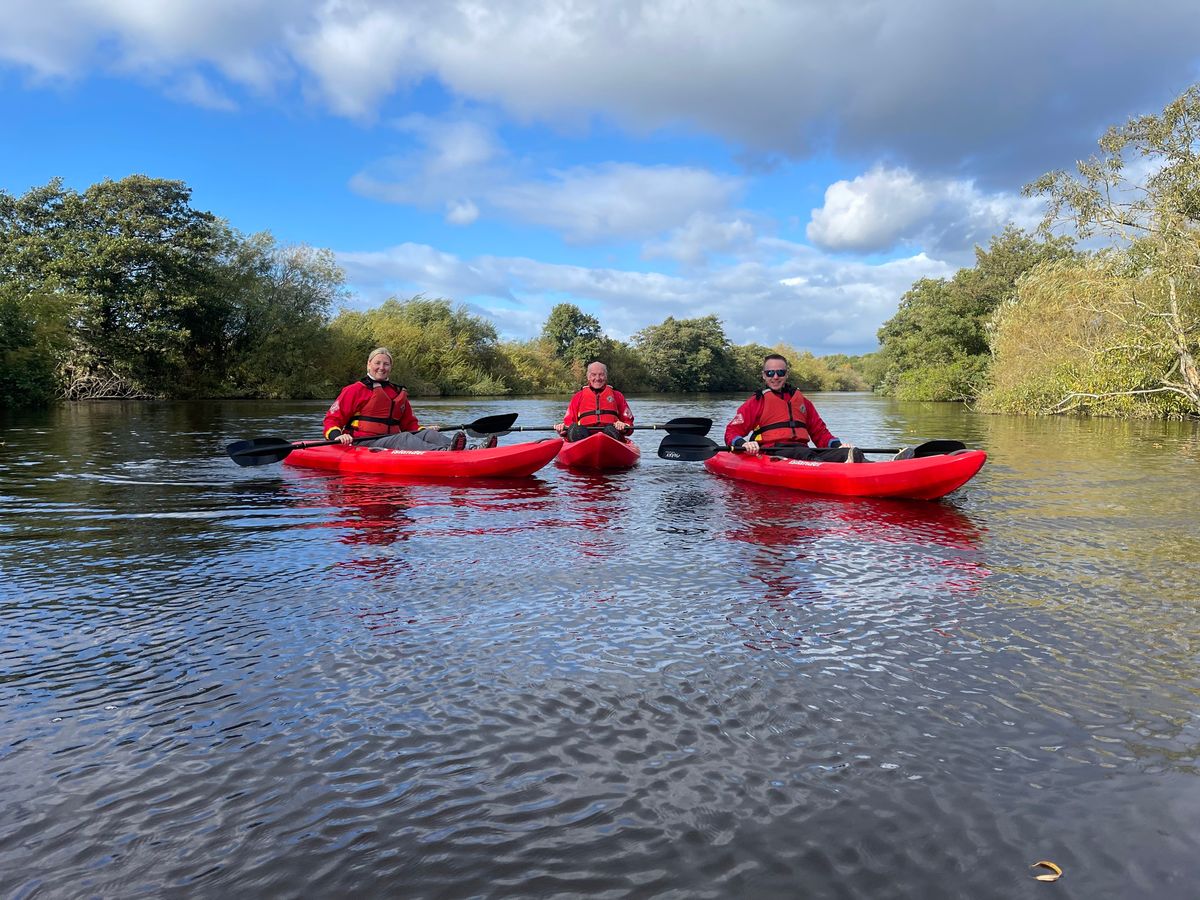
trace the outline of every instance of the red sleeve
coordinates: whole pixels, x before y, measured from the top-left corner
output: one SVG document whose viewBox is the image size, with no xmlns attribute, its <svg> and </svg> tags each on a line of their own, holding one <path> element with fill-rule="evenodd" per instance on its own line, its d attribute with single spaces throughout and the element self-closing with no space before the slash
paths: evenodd
<svg viewBox="0 0 1200 900">
<path fill-rule="evenodd" d="M 835 437 L 830 431 L 809 399 L 804 397 L 807 412 L 806 419 L 806 426 L 812 441 L 818 448 L 826 448 Z"/>
<path fill-rule="evenodd" d="M 737 437 L 746 437 L 753 430 L 752 423 L 757 422 L 761 408 L 761 401 L 757 395 L 753 395 L 739 407 L 733 418 L 726 427 L 724 439 L 726 445 L 730 445 Z"/>
<path fill-rule="evenodd" d="M 326 439 L 331 439 L 330 433 L 335 430 L 339 433 L 344 429 L 352 417 L 361 407 L 369 395 L 363 396 L 364 387 L 360 382 L 355 382 L 342 389 L 338 396 L 325 415 L 323 423 L 323 433 Z"/>
<path fill-rule="evenodd" d="M 614 389 L 613 391 L 620 412 L 619 414 L 620 420 L 629 425 L 634 425 L 634 417 L 629 407 L 626 399 L 621 392 Z"/>
<path fill-rule="evenodd" d="M 573 395 L 570 401 L 563 419 L 563 424 L 569 426 L 576 423 L 578 416 L 578 410 L 579 402 L 582 392 L 582 390 Z"/>
</svg>

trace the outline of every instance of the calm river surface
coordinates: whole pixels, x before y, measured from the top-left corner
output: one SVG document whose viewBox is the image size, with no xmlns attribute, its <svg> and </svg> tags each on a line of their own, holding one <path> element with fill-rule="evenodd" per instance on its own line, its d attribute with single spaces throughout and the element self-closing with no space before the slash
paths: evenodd
<svg viewBox="0 0 1200 900">
<path fill-rule="evenodd" d="M 551 466 L 528 480 L 426 484 L 320 475 L 282 465 L 239 469 L 222 452 L 227 441 L 254 436 L 317 437 L 325 403 L 89 404 L 0 419 L 0 895 L 6 897 L 1075 897 L 1195 897 L 1200 880 L 1200 540 L 1195 529 L 1200 437 L 1195 425 L 981 417 L 953 406 L 894 403 L 867 395 L 815 395 L 834 432 L 867 447 L 949 436 L 990 451 L 989 463 L 967 487 L 939 503 L 829 499 L 744 485 L 654 455 L 661 432 L 641 431 L 642 466 L 612 477 L 585 477 Z M 418 400 L 421 420 L 454 423 L 514 410 L 524 425 L 554 422 L 566 400 Z M 738 398 L 630 398 L 641 423 L 708 414 L 717 439 Z M 1066 871 L 1055 885 L 1035 882 L 1030 864 L 1046 858 Z"/>
</svg>

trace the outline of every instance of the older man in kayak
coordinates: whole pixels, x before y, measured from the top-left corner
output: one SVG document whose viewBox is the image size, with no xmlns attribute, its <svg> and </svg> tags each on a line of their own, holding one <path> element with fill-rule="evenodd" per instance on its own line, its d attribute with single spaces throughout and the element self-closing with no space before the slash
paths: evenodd
<svg viewBox="0 0 1200 900">
<path fill-rule="evenodd" d="M 587 385 L 572 397 L 562 422 L 555 425 L 555 430 L 568 441 L 580 440 L 599 430 L 618 440 L 626 440 L 625 436 L 633 426 L 634 418 L 622 393 L 609 385 L 607 365 L 595 360 L 587 366 Z"/>
<path fill-rule="evenodd" d="M 436 426 L 421 428 L 408 400 L 407 389 L 390 384 L 389 377 L 393 362 L 392 353 L 385 347 L 378 347 L 368 354 L 366 377 L 345 387 L 327 412 L 323 425 L 325 438 L 349 445 L 357 438 L 379 435 L 378 439 L 370 441 L 370 447 L 410 450 L 463 450 L 466 446 L 466 434 L 460 431 L 452 439 L 441 434 Z M 495 447 L 495 435 L 489 437 L 485 446 Z"/>
<path fill-rule="evenodd" d="M 740 406 L 725 431 L 725 441 L 732 449 L 754 455 L 761 452 L 794 459 L 830 462 L 862 462 L 866 459 L 860 451 L 834 437 L 810 401 L 799 391 L 787 384 L 789 362 L 780 354 L 770 354 L 764 358 L 762 376 L 765 387 L 759 390 Z M 809 446 L 810 440 L 817 448 Z"/>
</svg>

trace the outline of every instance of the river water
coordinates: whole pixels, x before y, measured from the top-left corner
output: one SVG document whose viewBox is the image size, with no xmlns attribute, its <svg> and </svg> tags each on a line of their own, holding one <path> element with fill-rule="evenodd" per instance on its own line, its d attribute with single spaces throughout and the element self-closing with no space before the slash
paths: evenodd
<svg viewBox="0 0 1200 900">
<path fill-rule="evenodd" d="M 958 407 L 833 394 L 813 398 L 835 433 L 868 447 L 946 436 L 989 450 L 989 464 L 964 488 L 939 503 L 824 498 L 735 483 L 654 455 L 661 432 L 639 431 L 643 464 L 626 474 L 584 477 L 552 466 L 522 481 L 428 484 L 314 474 L 283 465 L 239 469 L 222 452 L 226 442 L 252 436 L 317 437 L 324 403 L 86 404 L 4 418 L 0 470 L 0 896 L 11 897 L 1027 897 L 1194 897 L 1200 880 L 1200 632 L 1195 494 L 1200 474 L 1200 430 L 1189 424 L 980 417 Z M 454 423 L 512 410 L 526 426 L 554 422 L 565 400 L 422 400 L 421 420 Z M 640 422 L 708 414 L 717 439 L 738 398 L 631 398 Z M 1054 886 L 1036 882 L 1032 862 L 1054 860 L 1066 873 Z"/>
</svg>

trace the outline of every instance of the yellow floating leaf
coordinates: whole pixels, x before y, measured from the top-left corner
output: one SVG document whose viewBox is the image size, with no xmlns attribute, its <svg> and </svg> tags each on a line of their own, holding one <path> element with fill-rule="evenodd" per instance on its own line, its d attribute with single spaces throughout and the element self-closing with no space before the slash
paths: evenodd
<svg viewBox="0 0 1200 900">
<path fill-rule="evenodd" d="M 1047 882 L 1052 882 L 1058 880 L 1062 874 L 1062 869 L 1056 864 L 1050 861 L 1043 860 L 1033 864 L 1030 868 L 1045 868 L 1051 872 L 1035 875 L 1036 880 Z"/>
</svg>

